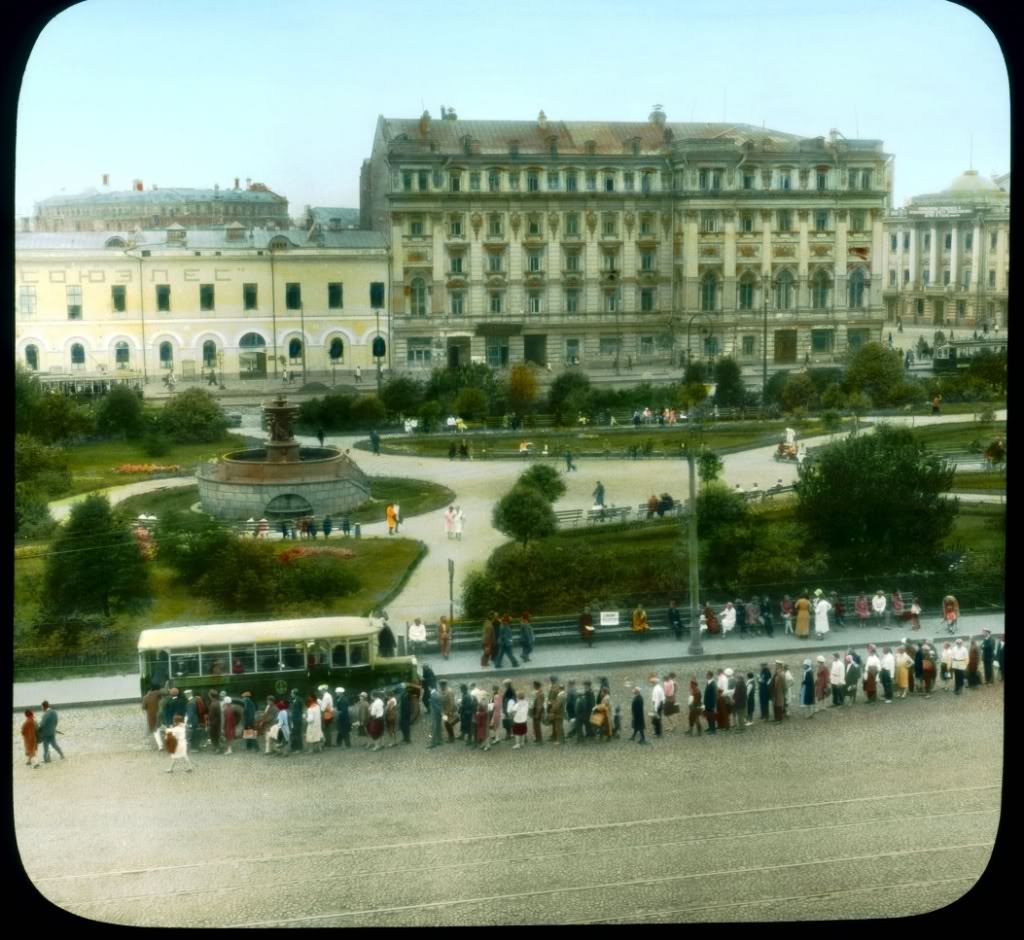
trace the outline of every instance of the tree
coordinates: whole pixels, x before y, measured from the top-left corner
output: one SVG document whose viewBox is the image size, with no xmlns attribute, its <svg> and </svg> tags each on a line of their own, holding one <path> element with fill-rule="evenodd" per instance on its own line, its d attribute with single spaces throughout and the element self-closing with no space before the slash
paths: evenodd
<svg viewBox="0 0 1024 940">
<path fill-rule="evenodd" d="M 467 387 L 458 392 L 454 402 L 454 410 L 456 415 L 468 420 L 472 420 L 486 415 L 489 405 L 488 397 L 483 390 L 473 387 Z"/>
<path fill-rule="evenodd" d="M 782 403 L 782 394 L 790 376 L 789 370 L 782 370 L 772 374 L 769 378 L 765 392 L 765 403 L 778 405 Z"/>
<path fill-rule="evenodd" d="M 698 532 L 701 548 L 701 564 L 702 580 L 705 584 L 723 589 L 729 587 L 736 577 L 738 561 L 741 553 L 749 542 L 748 533 L 749 509 L 742 494 L 730 489 L 726 484 L 714 482 L 704 486 L 697 497 Z"/>
<path fill-rule="evenodd" d="M 15 483 L 36 489 L 45 497 L 52 499 L 60 496 L 70 489 L 72 481 L 67 452 L 63 449 L 46 445 L 28 434 L 15 434 Z"/>
<path fill-rule="evenodd" d="M 1005 350 L 995 353 L 986 350 L 972 359 L 968 368 L 968 375 L 981 380 L 1001 397 L 1006 395 L 1008 375 L 1008 367 L 1007 354 Z"/>
<path fill-rule="evenodd" d="M 677 404 L 688 411 L 696 407 L 702 403 L 707 399 L 707 389 L 705 385 L 699 382 L 692 382 L 679 387 L 678 391 Z"/>
<path fill-rule="evenodd" d="M 21 433 L 32 433 L 35 427 L 36 419 L 36 410 L 43 394 L 39 383 L 35 375 L 30 372 L 18 362 L 15 373 L 15 426 Z"/>
<path fill-rule="evenodd" d="M 396 376 L 389 379 L 381 391 L 381 400 L 390 415 L 410 415 L 415 413 L 423 398 L 423 387 L 421 383 L 413 379 L 402 376 Z"/>
<path fill-rule="evenodd" d="M 47 443 L 63 443 L 92 433 L 94 426 L 92 414 L 87 408 L 58 392 L 52 391 L 47 394 L 41 395 L 34 409 L 31 430 L 38 438 Z"/>
<path fill-rule="evenodd" d="M 898 397 L 904 381 L 904 372 L 902 354 L 898 351 L 885 349 L 880 343 L 867 343 L 851 355 L 845 383 L 847 392 L 862 392 L 868 396 L 875 407 L 883 407 L 892 403 Z"/>
<path fill-rule="evenodd" d="M 683 382 L 685 385 L 698 384 L 705 384 L 708 380 L 709 376 L 708 369 L 702 361 L 689 362 L 685 369 Z"/>
<path fill-rule="evenodd" d="M 420 424 L 420 429 L 425 432 L 429 432 L 439 424 L 442 412 L 440 404 L 437 401 L 429 400 L 423 403 L 419 409 L 418 416 Z"/>
<path fill-rule="evenodd" d="M 554 533 L 557 527 L 557 520 L 550 503 L 541 492 L 531 486 L 516 486 L 495 505 L 492 517 L 493 526 L 507 536 L 521 542 L 524 548 L 531 539 L 535 540 Z"/>
<path fill-rule="evenodd" d="M 209 568 L 197 582 L 196 591 L 225 611 L 239 611 L 251 614 L 263 614 L 271 612 L 279 597 L 282 567 L 271 544 L 255 539 L 236 539 L 227 545 L 220 558 L 219 563 Z"/>
<path fill-rule="evenodd" d="M 92 494 L 72 508 L 69 519 L 51 543 L 43 580 L 43 614 L 46 619 L 56 621 L 81 615 L 100 614 L 109 617 L 121 610 L 138 609 L 150 600 L 148 568 L 133 534 L 128 526 L 114 515 L 106 496 Z"/>
<path fill-rule="evenodd" d="M 745 403 L 746 393 L 741 370 L 738 364 L 731 357 L 724 357 L 715 364 L 714 374 L 716 386 L 715 397 L 715 404 L 724 407 L 736 407 L 741 406 Z"/>
<path fill-rule="evenodd" d="M 934 565 L 943 541 L 951 531 L 958 508 L 957 500 L 944 497 L 952 485 L 955 468 L 939 457 L 929 455 L 908 429 L 881 426 L 874 433 L 855 436 L 826 447 L 812 464 L 804 464 L 799 470 L 798 516 L 808 529 L 812 544 L 827 552 L 835 573 L 856 575 L 889 574 Z"/>
<path fill-rule="evenodd" d="M 703 449 L 696 458 L 696 462 L 701 483 L 705 486 L 714 482 L 719 478 L 724 466 L 722 459 L 713 451 L 709 449 Z"/>
<path fill-rule="evenodd" d="M 96 409 L 96 430 L 102 435 L 107 436 L 122 435 L 130 440 L 141 436 L 145 429 L 145 419 L 142 401 L 134 390 L 126 386 L 116 386 L 105 396 L 99 402 Z"/>
<path fill-rule="evenodd" d="M 561 476 L 555 468 L 547 464 L 537 464 L 533 465 L 521 474 L 515 486 L 529 486 L 540 492 L 548 502 L 552 504 L 566 492 L 566 486 Z"/>
<path fill-rule="evenodd" d="M 593 407 L 593 395 L 589 378 L 583 373 L 575 371 L 565 371 L 555 378 L 548 391 L 548 410 L 561 425 L 574 424 L 579 413 L 590 414 Z"/>
<path fill-rule="evenodd" d="M 782 391 L 782 404 L 786 411 L 792 412 L 799 408 L 809 409 L 816 401 L 817 395 L 813 381 L 806 373 L 796 373 L 790 375 Z"/>
<path fill-rule="evenodd" d="M 218 565 L 222 565 L 236 536 L 210 516 L 189 512 L 168 512 L 160 521 L 156 539 L 161 563 L 171 568 L 182 582 L 188 585 L 195 585 L 207 571 Z"/>
<path fill-rule="evenodd" d="M 516 364 L 510 372 L 508 387 L 508 395 L 509 405 L 514 412 L 525 412 L 529 410 L 536 399 L 538 390 L 537 381 L 530 367 L 525 364 Z"/>
<path fill-rule="evenodd" d="M 351 403 L 350 416 L 351 423 L 360 427 L 375 426 L 385 420 L 386 410 L 384 403 L 376 395 L 368 394 L 359 396 Z"/>
<path fill-rule="evenodd" d="M 177 443 L 214 442 L 223 439 L 228 426 L 227 418 L 218 403 L 205 389 L 191 388 L 171 397 L 163 407 L 159 417 L 160 429 Z"/>
</svg>

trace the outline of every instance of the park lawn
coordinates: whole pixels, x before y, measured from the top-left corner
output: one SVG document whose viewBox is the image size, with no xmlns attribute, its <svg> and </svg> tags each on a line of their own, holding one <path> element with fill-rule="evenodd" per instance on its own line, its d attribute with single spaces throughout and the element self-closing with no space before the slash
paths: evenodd
<svg viewBox="0 0 1024 940">
<path fill-rule="evenodd" d="M 1005 473 L 984 471 L 977 472 L 957 472 L 954 478 L 953 490 L 957 492 L 976 493 L 983 493 L 1006 492 L 1006 478 Z"/>
<path fill-rule="evenodd" d="M 929 448 L 967 450 L 972 442 L 980 441 L 985 447 L 997 437 L 1006 437 L 1006 421 L 996 421 L 988 423 L 971 422 L 926 426 L 912 429 L 916 439 Z"/>
<path fill-rule="evenodd" d="M 159 519 L 169 512 L 188 512 L 199 500 L 198 483 L 185 486 L 167 487 L 129 497 L 117 503 L 114 508 L 116 512 L 131 519 L 135 519 L 140 514 L 154 515 Z"/>
<path fill-rule="evenodd" d="M 71 446 L 65 449 L 72 477 L 72 488 L 64 495 L 68 496 L 152 478 L 152 473 L 115 473 L 114 468 L 123 464 L 179 465 L 183 473 L 190 472 L 197 463 L 245 447 L 245 438 L 231 433 L 220 442 L 172 445 L 168 453 L 161 457 L 147 457 L 141 441 L 108 441 Z"/>
<path fill-rule="evenodd" d="M 961 502 L 959 511 L 950 540 L 951 543 L 962 543 L 967 549 L 981 553 L 1004 553 L 1006 545 L 1006 523 L 1005 506 L 996 504 L 974 503 L 972 504 Z"/>
</svg>

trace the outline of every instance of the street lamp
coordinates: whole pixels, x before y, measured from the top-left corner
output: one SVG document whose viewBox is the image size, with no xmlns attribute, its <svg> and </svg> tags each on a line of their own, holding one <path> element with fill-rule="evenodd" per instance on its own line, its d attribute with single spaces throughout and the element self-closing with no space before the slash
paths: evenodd
<svg viewBox="0 0 1024 940">
<path fill-rule="evenodd" d="M 774 285 L 770 279 L 765 279 L 762 287 L 763 295 L 763 326 L 762 349 L 762 405 L 766 407 L 767 403 L 766 397 L 767 391 L 767 359 L 768 337 L 768 302 L 769 292 Z"/>
<path fill-rule="evenodd" d="M 689 580 L 689 655 L 698 656 L 703 654 L 700 625 L 699 604 L 699 566 L 698 519 L 696 497 L 696 465 L 695 461 L 700 425 L 700 415 L 698 409 L 692 409 L 687 420 L 689 429 L 685 449 L 689 476 L 688 480 L 689 494 L 688 512 L 685 517 L 687 521 Z"/>
</svg>

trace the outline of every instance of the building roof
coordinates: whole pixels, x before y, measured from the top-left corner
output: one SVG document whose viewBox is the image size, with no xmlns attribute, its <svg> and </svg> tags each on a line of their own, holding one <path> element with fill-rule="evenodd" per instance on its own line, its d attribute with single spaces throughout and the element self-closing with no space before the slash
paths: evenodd
<svg viewBox="0 0 1024 940">
<path fill-rule="evenodd" d="M 313 223 L 322 225 L 326 229 L 332 225 L 353 226 L 359 225 L 359 209 L 355 208 L 331 207 L 312 207 L 307 211 Z"/>
<path fill-rule="evenodd" d="M 344 637 L 371 637 L 377 634 L 368 617 L 322 617 L 318 618 L 202 625 L 151 629 L 141 631 L 138 643 L 138 651 L 205 647 L 222 649 L 229 645 L 250 645 L 254 643 L 293 642 Z"/>
<path fill-rule="evenodd" d="M 36 204 L 40 207 L 72 204 L 107 205 L 122 205 L 126 203 L 134 203 L 142 207 L 175 203 L 185 204 L 191 202 L 217 200 L 227 202 L 252 202 L 279 203 L 287 199 L 267 189 L 202 189 L 173 187 L 146 190 L 106 191 L 87 190 L 77 194 L 61 194 L 48 197 Z"/>
<path fill-rule="evenodd" d="M 913 196 L 908 202 L 908 206 L 941 205 L 955 205 L 968 206 L 972 205 L 1008 207 L 1009 199 L 1008 190 L 1000 187 L 997 182 L 982 176 L 975 170 L 968 170 L 956 177 L 947 188 L 940 192 Z"/>
<path fill-rule="evenodd" d="M 942 192 L 960 193 L 994 192 L 999 190 L 999 186 L 995 182 L 980 175 L 977 170 L 970 169 L 954 179 L 949 187 Z"/>
<path fill-rule="evenodd" d="M 120 251 L 124 247 L 164 248 L 193 250 L 206 249 L 265 249 L 273 239 L 283 237 L 295 248 L 374 249 L 385 249 L 387 244 L 384 234 L 377 231 L 344 229 L 324 232 L 312 237 L 305 229 L 295 228 L 282 229 L 246 228 L 242 237 L 228 238 L 228 228 L 237 231 L 238 225 L 228 225 L 223 227 L 182 229 L 171 226 L 165 229 L 149 230 L 137 230 L 133 232 L 36 232 L 15 234 L 15 251 L 32 250 L 73 250 L 94 251 L 108 249 Z M 167 235 L 168 229 L 185 233 L 180 239 L 169 241 Z"/>
<path fill-rule="evenodd" d="M 693 123 L 665 122 L 662 126 L 653 122 L 563 121 L 546 121 L 543 129 L 538 121 L 475 121 L 430 119 L 426 134 L 421 132 L 421 119 L 382 118 L 384 137 L 389 144 L 401 144 L 403 138 L 410 143 L 434 142 L 441 153 L 464 153 L 464 139 L 470 138 L 482 154 L 508 154 L 511 142 L 518 142 L 520 153 L 548 153 L 553 138 L 559 154 L 587 154 L 586 141 L 594 141 L 595 153 L 620 155 L 626 152 L 633 141 L 638 141 L 641 153 L 659 153 L 666 145 L 665 129 L 670 129 L 672 140 L 710 141 L 719 140 L 766 142 L 771 145 L 794 145 L 805 138 L 801 136 L 741 123 Z"/>
</svg>

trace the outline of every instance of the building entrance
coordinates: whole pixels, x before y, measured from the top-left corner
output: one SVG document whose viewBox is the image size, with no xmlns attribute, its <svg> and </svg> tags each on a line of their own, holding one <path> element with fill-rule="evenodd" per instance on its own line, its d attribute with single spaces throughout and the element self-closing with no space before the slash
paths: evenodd
<svg viewBox="0 0 1024 940">
<path fill-rule="evenodd" d="M 796 363 L 797 359 L 797 330 L 776 330 L 774 334 L 774 362 L 782 364 Z"/>
</svg>

